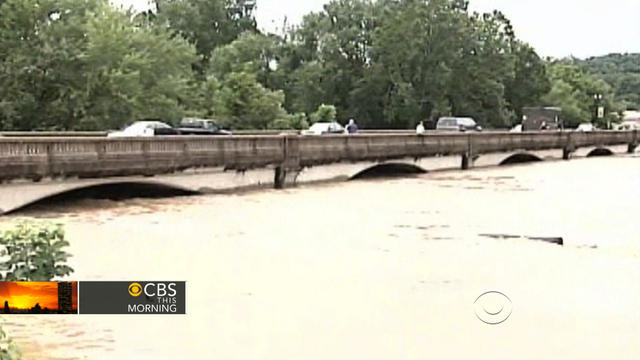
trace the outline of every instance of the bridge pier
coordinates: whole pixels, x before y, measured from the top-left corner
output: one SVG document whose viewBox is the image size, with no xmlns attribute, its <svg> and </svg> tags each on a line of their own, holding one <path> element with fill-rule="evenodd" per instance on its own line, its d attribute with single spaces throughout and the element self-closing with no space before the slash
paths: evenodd
<svg viewBox="0 0 640 360">
<path fill-rule="evenodd" d="M 473 163 L 477 157 L 476 155 L 475 157 L 468 153 L 463 153 L 461 159 L 461 169 L 463 170 L 467 170 L 473 167 Z"/>
<path fill-rule="evenodd" d="M 284 139 L 284 161 L 280 165 L 276 166 L 274 176 L 274 189 L 283 189 L 286 187 L 295 185 L 296 180 L 302 169 L 300 165 L 300 138 L 296 136 L 286 136 Z"/>
<path fill-rule="evenodd" d="M 282 167 L 279 166 L 275 168 L 274 181 L 274 188 L 277 189 L 282 189 L 285 187 L 286 177 L 287 171 Z"/>
<path fill-rule="evenodd" d="M 575 152 L 575 149 L 571 148 L 564 148 L 563 151 L 563 160 L 569 160 L 571 159 L 571 155 Z"/>
<path fill-rule="evenodd" d="M 633 136 L 632 140 L 628 145 L 628 150 L 627 150 L 629 154 L 635 153 L 635 151 L 637 147 L 640 142 L 640 139 L 638 134 L 638 130 L 634 130 L 633 132 Z"/>
<path fill-rule="evenodd" d="M 289 187 L 295 186 L 297 178 L 301 170 L 299 169 L 283 167 L 284 166 L 279 166 L 275 168 L 274 175 L 274 189 L 283 189 Z"/>
<path fill-rule="evenodd" d="M 572 155 L 576 150 L 576 133 L 574 132 L 567 132 L 564 146 L 563 151 L 563 160 L 570 160 Z M 581 135 L 583 134 L 579 134 L 577 135 Z"/>
</svg>

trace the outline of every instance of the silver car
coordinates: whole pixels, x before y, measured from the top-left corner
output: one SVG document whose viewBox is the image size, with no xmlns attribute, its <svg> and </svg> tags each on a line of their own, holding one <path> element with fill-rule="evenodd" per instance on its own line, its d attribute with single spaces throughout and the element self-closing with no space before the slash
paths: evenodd
<svg viewBox="0 0 640 360">
<path fill-rule="evenodd" d="M 467 117 L 441 117 L 438 121 L 436 126 L 436 130 L 441 131 L 469 131 L 467 130 L 476 131 L 481 131 L 482 129 L 476 122 L 473 118 Z"/>
</svg>

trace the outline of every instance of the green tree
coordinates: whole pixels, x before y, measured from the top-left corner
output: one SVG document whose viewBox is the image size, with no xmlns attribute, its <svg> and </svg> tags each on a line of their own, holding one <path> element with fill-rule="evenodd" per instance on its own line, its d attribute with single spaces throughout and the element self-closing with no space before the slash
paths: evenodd
<svg viewBox="0 0 640 360">
<path fill-rule="evenodd" d="M 67 1 L 41 0 L 7 0 L 0 9 L 3 19 L 0 23 L 0 80 L 1 93 L 0 98 L 0 116 L 3 128 L 28 130 L 45 128 L 54 129 L 70 128 L 82 111 L 82 94 L 78 89 L 83 87 L 80 77 L 85 70 L 79 58 L 85 42 L 83 26 L 89 18 L 88 13 L 97 12 L 104 4 L 99 0 L 90 0 L 82 3 Z"/>
<path fill-rule="evenodd" d="M 506 95 L 507 86 L 515 76 L 515 57 L 512 53 L 515 41 L 515 35 L 508 19 L 501 12 L 495 11 L 490 14 L 474 14 L 466 21 L 467 26 L 464 39 L 460 45 L 462 50 L 460 56 L 451 61 L 453 70 L 449 82 L 449 88 L 447 96 L 451 110 L 451 115 L 473 117 L 483 125 L 501 128 L 511 124 L 515 116 L 509 105 Z"/>
<path fill-rule="evenodd" d="M 543 104 L 542 97 L 551 92 L 551 84 L 547 74 L 547 68 L 546 63 L 542 60 L 531 46 L 520 42 L 516 42 L 511 50 L 515 56 L 515 76 L 506 83 L 505 96 L 510 105 L 511 109 L 516 113 L 517 123 L 522 117 L 522 108 L 529 106 L 539 106 Z"/>
<path fill-rule="evenodd" d="M 95 129 L 113 128 L 142 117 L 157 117 L 168 120 L 181 115 L 189 105 L 191 89 L 194 85 L 191 64 L 197 61 L 194 48 L 179 38 L 171 38 L 170 33 L 158 27 L 142 24 L 127 13 L 115 9 L 104 0 L 91 0 L 80 2 L 69 0 L 7 0 L 0 10 L 5 20 L 0 25 L 0 86 L 3 90 L 0 96 L 0 125 L 5 129 L 28 130 L 48 129 L 54 130 Z"/>
<path fill-rule="evenodd" d="M 430 2 L 412 1 L 393 3 L 386 8 L 379 27 L 374 36 L 373 66 L 379 69 L 375 72 L 384 77 L 377 82 L 387 91 L 383 98 L 385 122 L 398 124 L 403 127 L 414 127 L 417 121 L 444 114 L 452 113 L 451 102 L 456 106 L 462 105 L 460 101 L 453 101 L 447 98 L 451 80 L 464 48 L 463 40 L 468 36 L 468 19 L 465 2 L 459 1 L 435 0 Z"/>
<path fill-rule="evenodd" d="M 195 84 L 190 66 L 198 60 L 193 47 L 180 38 L 172 38 L 168 32 L 149 26 L 137 26 L 129 20 L 128 14 L 112 10 L 106 10 L 101 17 L 93 19 L 87 24 L 86 31 L 88 41 L 82 57 L 85 68 L 86 100 L 85 114 L 82 128 L 119 127 L 126 121 L 147 117 L 171 120 L 181 117 L 192 104 L 192 96 Z"/>
<path fill-rule="evenodd" d="M 300 130 L 305 129 L 309 127 L 307 120 L 306 114 L 302 113 L 297 113 L 281 118 L 277 119 L 268 124 L 268 129 L 281 130 Z"/>
<path fill-rule="evenodd" d="M 213 75 L 220 80 L 225 80 L 226 76 L 234 72 L 249 72 L 255 74 L 259 82 L 267 88 L 275 89 L 279 87 L 275 74 L 278 64 L 278 59 L 280 40 L 274 36 L 268 36 L 251 32 L 245 32 L 230 44 L 218 47 L 213 52 L 211 58 L 211 65 L 209 73 Z"/>
<path fill-rule="evenodd" d="M 372 37 L 376 24 L 378 6 L 371 1 L 351 0 L 334 0 L 324 6 L 323 11 L 305 16 L 301 25 L 289 34 L 290 41 L 281 48 L 282 55 L 278 71 L 289 75 L 284 85 L 287 96 L 287 107 L 290 111 L 313 112 L 322 103 L 335 104 L 340 119 L 355 117 L 362 120 L 365 124 L 370 121 L 370 112 L 354 99 L 354 93 L 359 86 L 364 85 L 361 81 L 370 65 L 372 45 Z"/>
<path fill-rule="evenodd" d="M 552 84 L 550 92 L 543 99 L 547 105 L 561 106 L 564 109 L 562 115 L 566 126 L 573 127 L 582 122 L 590 122 L 594 117 L 596 110 L 596 104 L 593 97 L 595 95 L 602 95 L 601 105 L 608 109 L 609 113 L 614 112 L 619 110 L 619 105 L 615 100 L 615 95 L 612 87 L 603 80 L 599 80 L 590 75 L 586 68 L 580 65 L 573 58 L 552 62 L 549 66 L 549 76 Z M 599 126 L 604 127 L 605 123 L 600 123 Z"/>
<path fill-rule="evenodd" d="M 604 56 L 591 58 L 578 62 L 586 67 L 595 78 L 603 80 L 613 87 L 616 93 L 615 100 L 620 106 L 621 110 L 640 110 L 640 54 L 611 54 Z"/>
<path fill-rule="evenodd" d="M 297 69 L 285 74 L 287 80 L 285 85 L 286 97 L 286 104 L 289 111 L 310 113 L 316 110 L 322 103 L 325 98 L 325 92 L 323 88 L 324 74 L 324 70 L 321 64 L 315 60 Z"/>
<path fill-rule="evenodd" d="M 271 123 L 277 120 L 287 118 L 288 115 L 283 107 L 284 99 L 284 93 L 281 91 L 274 91 L 267 89 L 258 82 L 255 74 L 248 72 L 235 72 L 228 75 L 218 91 L 220 107 L 217 113 L 224 118 L 228 119 L 234 128 L 239 129 L 267 129 Z"/>
<path fill-rule="evenodd" d="M 354 117 L 363 128 L 413 128 L 419 120 L 434 120 L 443 115 L 472 116 L 482 124 L 497 127 L 510 125 L 524 106 L 566 100 L 569 110 L 573 104 L 588 104 L 589 92 L 598 91 L 604 94 L 608 110 L 619 109 L 619 101 L 635 101 L 633 76 L 616 82 L 616 88 L 629 88 L 624 98 L 614 97 L 604 82 L 575 80 L 573 74 L 556 69 L 552 73 L 531 47 L 517 40 L 509 21 L 502 13 L 469 14 L 465 0 L 332 0 L 319 12 L 306 15 L 301 25 L 285 31 L 281 36 L 259 34 L 253 16 L 255 0 L 156 0 L 157 11 L 134 14 L 114 9 L 106 0 L 1 0 L 0 7 L 0 128 L 24 130 L 49 129 L 56 130 L 116 128 L 139 118 L 159 118 L 170 122 L 186 115 L 218 118 L 240 128 L 305 127 L 306 115 L 316 112 L 322 104 L 333 104 L 338 121 Z M 619 67 L 627 69 L 629 64 L 621 62 Z"/>
<path fill-rule="evenodd" d="M 157 14 L 156 21 L 166 28 L 176 32 L 195 46 L 198 54 L 202 57 L 202 63 L 194 69 L 203 74 L 208 66 L 210 57 L 214 49 L 232 42 L 242 33 L 246 31 L 257 31 L 253 11 L 255 7 L 255 1 L 243 0 L 156 0 Z"/>
<path fill-rule="evenodd" d="M 321 122 L 332 122 L 336 121 L 336 117 L 337 111 L 335 106 L 322 104 L 318 108 L 310 117 L 312 123 Z"/>
<path fill-rule="evenodd" d="M 566 127 L 575 127 L 580 123 L 590 120 L 590 114 L 585 104 L 585 100 L 583 94 L 562 79 L 557 79 L 552 82 L 552 86 L 549 93 L 544 96 L 543 99 L 548 105 L 560 106 L 562 109 L 562 118 Z"/>
<path fill-rule="evenodd" d="M 185 112 L 186 115 L 191 116 L 209 118 L 216 117 L 220 113 L 223 106 L 221 99 L 219 95 L 221 87 L 220 81 L 214 75 L 209 75 L 204 80 L 196 82 L 196 89 L 194 89 L 192 100 L 192 107 Z"/>
</svg>

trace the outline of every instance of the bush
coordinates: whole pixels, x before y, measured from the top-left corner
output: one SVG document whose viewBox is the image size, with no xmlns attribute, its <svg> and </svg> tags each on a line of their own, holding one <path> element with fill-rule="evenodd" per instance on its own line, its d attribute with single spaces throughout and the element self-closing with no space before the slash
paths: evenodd
<svg viewBox="0 0 640 360">
<path fill-rule="evenodd" d="M 297 113 L 292 115 L 288 115 L 285 117 L 277 119 L 268 124 L 268 128 L 274 130 L 301 130 L 305 129 L 309 127 L 306 118 L 306 114 L 302 113 Z"/>
<path fill-rule="evenodd" d="M 291 123 L 293 128 L 299 130 L 303 130 L 308 128 L 309 126 L 307 119 L 307 117 L 305 113 L 296 113 L 292 115 L 291 116 Z"/>
<path fill-rule="evenodd" d="M 22 358 L 20 352 L 15 343 L 8 337 L 4 331 L 0 327 L 0 360 L 18 360 Z"/>
<path fill-rule="evenodd" d="M 7 281 L 50 281 L 56 277 L 66 276 L 72 273 L 73 269 L 65 264 L 70 255 L 62 249 L 70 245 L 65 239 L 64 231 L 61 225 L 53 225 L 45 223 L 21 222 L 12 229 L 5 231 L 0 237 L 0 280 Z"/>
<path fill-rule="evenodd" d="M 336 113 L 337 115 L 336 107 L 332 105 L 327 105 L 323 104 L 318 107 L 317 111 L 311 114 L 311 123 L 324 122 L 334 122 L 336 119 Z"/>
</svg>

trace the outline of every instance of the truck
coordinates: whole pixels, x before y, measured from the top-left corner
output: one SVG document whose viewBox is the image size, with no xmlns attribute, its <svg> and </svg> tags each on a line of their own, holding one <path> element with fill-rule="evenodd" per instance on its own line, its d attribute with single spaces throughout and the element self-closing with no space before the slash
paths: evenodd
<svg viewBox="0 0 640 360">
<path fill-rule="evenodd" d="M 522 131 L 558 130 L 563 128 L 563 124 L 560 116 L 562 111 L 561 107 L 524 107 L 522 110 L 523 114 L 522 121 Z"/>
</svg>

